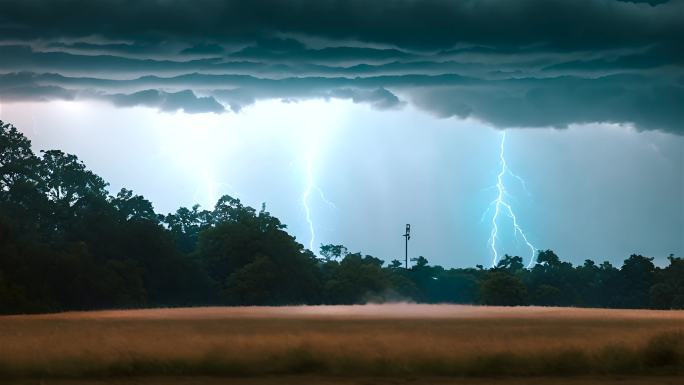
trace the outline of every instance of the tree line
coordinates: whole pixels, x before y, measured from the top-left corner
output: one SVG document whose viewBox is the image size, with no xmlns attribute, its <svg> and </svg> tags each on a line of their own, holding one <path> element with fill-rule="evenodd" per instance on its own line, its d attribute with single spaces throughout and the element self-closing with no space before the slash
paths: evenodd
<svg viewBox="0 0 684 385">
<path fill-rule="evenodd" d="M 668 267 L 655 267 L 652 258 L 632 254 L 619 269 L 608 262 L 597 264 L 589 260 L 579 267 L 560 260 L 551 250 L 541 251 L 532 269 L 525 269 L 521 257 L 505 255 L 494 268 L 446 268 L 430 265 L 424 257 L 414 259 L 411 269 L 405 269 L 397 259 L 387 263 L 373 256 L 351 253 L 343 245 L 322 245 L 319 258 L 289 234 L 285 225 L 267 211 L 264 204 L 259 210 L 242 204 L 239 199 L 223 195 L 212 210 L 203 210 L 198 205 L 166 215 L 157 214 L 148 200 L 125 189 L 111 196 L 105 181 L 90 170 L 76 156 L 56 150 L 33 152 L 30 141 L 12 125 L 0 122 L 0 314 L 95 309 L 164 306 L 326 304 L 349 304 L 390 301 L 500 305 L 536 305 L 637 308 L 684 308 L 684 259 L 670 255 Z"/>
</svg>

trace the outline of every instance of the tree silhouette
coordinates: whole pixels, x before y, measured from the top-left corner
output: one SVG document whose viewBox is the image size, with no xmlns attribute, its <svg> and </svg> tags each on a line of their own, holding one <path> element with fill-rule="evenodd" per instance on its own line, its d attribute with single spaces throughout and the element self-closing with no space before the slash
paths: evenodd
<svg viewBox="0 0 684 385">
<path fill-rule="evenodd" d="M 340 245 L 326 244 L 328 245 L 321 245 L 320 250 L 321 255 L 323 256 L 326 261 L 338 260 L 344 258 L 348 253 L 347 247 Z"/>
<path fill-rule="evenodd" d="M 480 293 L 482 303 L 488 305 L 513 306 L 526 304 L 527 290 L 521 279 L 509 273 L 495 270 L 489 273 L 482 283 Z"/>
<path fill-rule="evenodd" d="M 41 183 L 41 187 L 49 200 L 61 206 L 70 207 L 74 206 L 80 199 L 90 195 L 100 197 L 106 197 L 107 193 L 106 188 L 108 184 L 98 176 L 86 169 L 85 165 L 74 155 L 70 154 L 66 154 L 58 150 L 42 151 L 44 152 L 39 170 Z"/>
<path fill-rule="evenodd" d="M 522 271 L 524 267 L 523 260 L 520 256 L 512 256 L 505 254 L 503 258 L 500 259 L 497 265 L 497 269 L 502 269 L 512 273 Z"/>
<path fill-rule="evenodd" d="M 35 181 L 38 161 L 31 149 L 31 142 L 12 125 L 0 121 L 0 189 L 5 197 L 18 183 Z"/>
<path fill-rule="evenodd" d="M 106 182 L 87 168 L 76 156 L 57 150 L 44 151 L 37 157 L 31 149 L 31 142 L 12 125 L 0 122 L 0 313 L 39 312 L 86 309 L 158 306 L 217 305 L 353 304 L 371 301 L 408 300 L 435 303 L 461 303 L 510 306 L 522 305 L 614 307 L 673 309 L 684 308 L 684 259 L 669 255 L 669 265 L 663 268 L 656 266 L 653 258 L 635 254 L 626 259 L 620 269 L 605 261 L 599 264 L 587 259 L 580 267 L 563 261 L 551 250 L 540 250 L 535 266 L 526 270 L 521 257 L 505 255 L 494 268 L 445 268 L 432 264 L 423 256 L 413 259 L 411 269 L 404 269 L 401 261 L 395 259 L 386 266 L 380 258 L 350 252 L 341 244 L 321 245 L 321 260 L 286 231 L 287 227 L 262 207 L 258 211 L 227 195 L 220 198 L 213 210 L 203 210 L 197 205 L 165 215 L 158 215 L 149 201 L 130 190 L 122 189 L 114 196 L 109 195 Z"/>
</svg>

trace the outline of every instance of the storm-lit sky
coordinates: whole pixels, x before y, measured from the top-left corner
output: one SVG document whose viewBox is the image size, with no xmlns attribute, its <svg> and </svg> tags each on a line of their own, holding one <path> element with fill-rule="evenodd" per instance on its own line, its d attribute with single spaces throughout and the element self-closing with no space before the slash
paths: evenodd
<svg viewBox="0 0 684 385">
<path fill-rule="evenodd" d="M 523 235 L 537 249 L 553 248 L 562 258 L 579 264 L 586 258 L 619 262 L 633 252 L 653 256 L 661 265 L 668 254 L 684 255 L 684 1 L 551 0 L 415 1 L 0 1 L 0 120 L 13 123 L 31 139 L 36 150 L 58 148 L 75 154 L 117 190 L 125 186 L 150 199 L 160 213 L 196 203 L 209 208 L 221 194 L 230 194 L 257 208 L 263 201 L 302 244 L 340 243 L 386 260 L 403 257 L 403 224 L 412 223 L 411 254 L 449 267 L 492 263 L 491 233 L 501 167 L 501 142 L 505 133 L 505 160 L 512 173 L 502 173 L 503 202 L 509 204 L 523 233 L 516 234 L 503 204 L 497 222 L 497 252 L 531 257 Z"/>
</svg>

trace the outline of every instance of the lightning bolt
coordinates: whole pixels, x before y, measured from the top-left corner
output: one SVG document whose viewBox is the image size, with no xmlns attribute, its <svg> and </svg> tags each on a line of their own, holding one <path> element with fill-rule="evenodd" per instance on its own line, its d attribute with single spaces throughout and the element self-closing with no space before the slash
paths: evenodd
<svg viewBox="0 0 684 385">
<path fill-rule="evenodd" d="M 309 230 L 309 250 L 316 253 L 314 248 L 316 237 L 315 228 L 312 217 L 312 211 L 310 205 L 311 196 L 315 189 L 321 200 L 332 208 L 336 208 L 335 204 L 328 200 L 319 186 L 315 183 L 315 179 L 313 169 L 314 158 L 313 151 L 309 151 L 305 159 L 306 183 L 306 187 L 302 196 L 302 203 L 304 207 L 305 215 Z"/>
<path fill-rule="evenodd" d="M 499 155 L 500 163 L 500 169 L 497 178 L 496 188 L 498 193 L 496 199 L 491 202 L 485 214 L 494 206 L 494 212 L 491 222 L 491 230 L 488 244 L 489 243 L 493 256 L 492 266 L 496 266 L 499 259 L 499 255 L 497 249 L 497 243 L 499 232 L 499 228 L 498 223 L 500 214 L 504 213 L 512 220 L 513 233 L 517 240 L 519 235 L 525 244 L 530 249 L 531 255 L 528 269 L 535 261 L 536 248 L 528 239 L 526 234 L 520 226 L 514 211 L 511 205 L 506 198 L 510 196 L 507 191 L 504 182 L 504 177 L 508 175 L 518 180 L 527 192 L 527 188 L 523 179 L 511 171 L 507 164 L 505 156 L 505 148 L 506 132 L 502 131 L 501 138 Z"/>
<path fill-rule="evenodd" d="M 309 249 L 315 253 L 313 245 L 314 245 L 316 236 L 314 227 L 311 215 L 311 210 L 309 204 L 309 198 L 313 189 L 315 188 L 313 173 L 312 168 L 312 163 L 313 163 L 311 154 L 308 154 L 305 159 L 306 165 L 306 188 L 304 192 L 302 197 L 302 201 L 305 211 L 306 220 L 308 224 L 310 236 L 309 243 Z"/>
</svg>

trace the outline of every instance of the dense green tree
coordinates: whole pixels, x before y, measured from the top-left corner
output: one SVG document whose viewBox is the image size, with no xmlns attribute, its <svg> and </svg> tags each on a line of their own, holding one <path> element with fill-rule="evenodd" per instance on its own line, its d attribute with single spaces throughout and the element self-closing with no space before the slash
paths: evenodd
<svg viewBox="0 0 684 385">
<path fill-rule="evenodd" d="M 316 302 L 319 296 L 318 281 L 316 275 L 317 262 L 314 255 L 307 250 L 285 231 L 285 225 L 265 211 L 265 207 L 257 213 L 253 208 L 242 205 L 239 200 L 225 195 L 218 202 L 212 216 L 214 223 L 201 232 L 197 249 L 198 256 L 209 275 L 214 281 L 220 283 L 224 292 L 236 287 L 243 287 L 245 283 L 251 281 L 243 277 L 273 264 L 275 277 L 269 280 L 273 291 L 277 290 L 278 296 L 272 300 L 278 304 Z M 233 298 L 245 298 L 240 295 L 233 296 L 229 292 L 225 297 L 229 303 Z M 262 259 L 254 266 L 257 258 Z"/>
<path fill-rule="evenodd" d="M 655 277 L 656 269 L 653 263 L 653 258 L 646 257 L 639 255 L 631 255 L 624 263 L 620 271 L 620 281 L 618 284 L 621 288 L 621 295 L 619 304 L 621 307 L 634 308 L 641 308 L 648 307 L 650 300 L 649 295 L 651 286 L 655 283 Z"/>
<path fill-rule="evenodd" d="M 474 304 L 478 302 L 479 279 L 479 275 L 475 269 L 452 269 L 441 272 L 432 281 L 427 294 L 427 301 L 435 303 L 447 303 Z"/>
<path fill-rule="evenodd" d="M 383 271 L 382 267 L 383 261 L 370 256 L 363 257 L 360 253 L 348 254 L 341 262 L 329 262 L 332 273 L 329 280 L 326 280 L 324 288 L 326 303 L 332 303 L 349 304 L 362 303 L 370 300 L 379 301 L 385 298 L 386 295 L 392 295 L 387 291 L 390 287 L 390 280 L 387 274 Z"/>
<path fill-rule="evenodd" d="M 505 254 L 503 258 L 501 258 L 497 264 L 497 269 L 502 269 L 507 271 L 511 273 L 516 273 L 522 271 L 524 268 L 523 260 L 522 257 L 516 256 L 512 256 Z"/>
<path fill-rule="evenodd" d="M 47 196 L 49 200 L 61 206 L 70 207 L 74 206 L 80 199 L 89 195 L 101 197 L 106 197 L 107 193 L 106 188 L 108 184 L 101 178 L 86 168 L 85 164 L 79 160 L 75 155 L 65 153 L 59 150 L 43 151 L 40 170 L 41 187 Z"/>
<path fill-rule="evenodd" d="M 530 303 L 538 305 L 568 306 L 579 302 L 580 296 L 577 290 L 578 284 L 577 274 L 571 263 L 561 261 L 559 257 L 551 250 L 539 251 L 536 264 L 530 271 L 526 278 L 526 282 L 530 296 Z"/>
<path fill-rule="evenodd" d="M 438 276 L 440 276 L 445 270 L 440 266 L 430 266 L 428 260 L 422 256 L 411 259 L 413 266 L 411 267 L 409 276 L 416 285 L 419 290 L 420 296 L 414 299 L 425 302 L 434 302 L 435 293 L 439 288 Z"/>
<path fill-rule="evenodd" d="M 200 205 L 194 205 L 190 209 L 183 207 L 179 208 L 175 213 L 160 217 L 172 233 L 178 248 L 185 253 L 191 253 L 196 249 L 200 233 L 205 229 L 211 226 L 213 222 L 212 213 L 207 210 L 199 210 Z"/>
<path fill-rule="evenodd" d="M 480 299 L 483 304 L 487 305 L 512 306 L 523 305 L 527 303 L 527 290 L 524 283 L 519 277 L 507 272 L 499 270 L 493 270 L 487 274 L 482 283 L 480 289 Z"/>
<path fill-rule="evenodd" d="M 417 301 L 421 298 L 421 294 L 420 290 L 416 284 L 411 278 L 408 272 L 404 268 L 398 269 L 388 268 L 384 270 L 386 278 L 389 284 L 389 288 L 385 290 L 382 296 L 386 301 Z"/>
<path fill-rule="evenodd" d="M 595 307 L 601 305 L 602 276 L 600 267 L 596 265 L 594 261 L 586 259 L 584 264 L 575 268 L 576 271 L 577 281 L 582 283 L 577 289 L 579 298 L 578 300 L 581 305 Z"/>
<path fill-rule="evenodd" d="M 0 193 L 6 193 L 11 191 L 18 183 L 35 181 L 38 161 L 31 148 L 31 142 L 12 125 L 0 121 Z"/>
<path fill-rule="evenodd" d="M 139 195 L 134 195 L 133 191 L 122 188 L 116 196 L 109 199 L 111 203 L 118 213 L 120 218 L 125 221 L 144 220 L 156 223 L 158 223 L 160 218 L 155 212 L 150 201 Z"/>
<path fill-rule="evenodd" d="M 620 270 L 607 261 L 604 261 L 599 267 L 599 290 L 598 301 L 602 307 L 616 307 L 620 306 L 620 300 L 622 287 L 621 286 Z"/>
<path fill-rule="evenodd" d="M 340 245 L 326 244 L 328 245 L 321 245 L 320 249 L 320 253 L 326 261 L 339 260 L 345 257 L 348 253 L 347 247 Z"/>
<path fill-rule="evenodd" d="M 291 299 L 282 297 L 279 288 L 281 281 L 277 266 L 268 256 L 256 256 L 253 261 L 245 265 L 229 275 L 226 281 L 224 294 L 228 303 L 240 305 L 274 305 L 286 303 Z"/>
<path fill-rule="evenodd" d="M 675 258 L 673 254 L 668 257 L 669 265 L 663 269 L 657 269 L 654 285 L 649 289 L 649 304 L 651 308 L 666 309 L 680 309 L 684 308 L 684 258 Z"/>
</svg>

